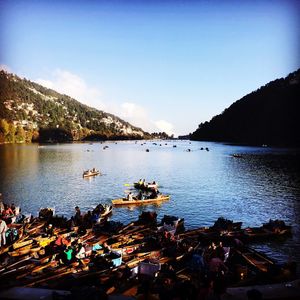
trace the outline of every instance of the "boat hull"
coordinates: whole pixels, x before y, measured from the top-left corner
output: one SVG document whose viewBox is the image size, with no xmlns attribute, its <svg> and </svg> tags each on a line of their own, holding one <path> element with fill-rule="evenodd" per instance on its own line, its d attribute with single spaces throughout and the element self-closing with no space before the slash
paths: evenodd
<svg viewBox="0 0 300 300">
<path fill-rule="evenodd" d="M 95 172 L 84 174 L 83 175 L 84 178 L 89 177 L 101 175 L 100 174 L 99 170 L 98 172 Z"/>
<path fill-rule="evenodd" d="M 163 195 L 159 197 L 154 199 L 135 200 L 129 200 L 125 198 L 121 198 L 112 200 L 112 204 L 116 206 L 123 205 L 141 205 L 146 204 L 157 203 L 163 201 L 169 200 L 170 198 L 170 196 L 168 195 Z"/>
</svg>

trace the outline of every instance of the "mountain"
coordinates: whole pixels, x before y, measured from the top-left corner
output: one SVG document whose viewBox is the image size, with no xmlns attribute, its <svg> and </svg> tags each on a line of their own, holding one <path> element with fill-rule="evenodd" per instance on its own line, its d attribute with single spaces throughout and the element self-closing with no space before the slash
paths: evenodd
<svg viewBox="0 0 300 300">
<path fill-rule="evenodd" d="M 35 140 L 44 141 L 67 141 L 80 140 L 111 139 L 140 139 L 149 137 L 149 134 L 113 115 L 87 106 L 66 95 L 64 95 L 35 83 L 4 71 L 0 71 L 0 142 L 18 142 Z"/>
<path fill-rule="evenodd" d="M 200 140 L 230 142 L 243 144 L 258 145 L 291 146 L 300 146 L 300 142 L 299 125 L 300 121 L 299 114 L 300 88 L 300 69 L 288 75 L 286 78 L 277 79 L 271 82 L 235 102 L 228 108 L 218 115 L 213 117 L 209 122 L 201 123 L 196 131 L 189 136 L 193 140 Z"/>
</svg>

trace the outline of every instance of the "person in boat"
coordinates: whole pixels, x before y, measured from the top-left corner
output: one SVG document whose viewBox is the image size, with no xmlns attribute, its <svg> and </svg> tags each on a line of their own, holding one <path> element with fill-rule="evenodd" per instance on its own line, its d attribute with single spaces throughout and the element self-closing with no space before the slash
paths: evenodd
<svg viewBox="0 0 300 300">
<path fill-rule="evenodd" d="M 132 192 L 129 192 L 128 196 L 127 194 L 127 199 L 128 201 L 132 201 L 133 200 L 133 196 Z"/>
<path fill-rule="evenodd" d="M 55 241 L 54 246 L 55 244 L 55 246 L 58 250 L 62 250 L 66 248 L 66 247 L 69 243 L 63 236 L 59 235 Z"/>
<path fill-rule="evenodd" d="M 141 187 L 142 186 L 143 187 L 147 187 L 147 185 L 145 181 L 145 179 L 143 179 Z"/>
<path fill-rule="evenodd" d="M 4 209 L 2 213 L 3 220 L 4 219 L 5 219 L 7 224 L 13 223 L 15 220 L 16 219 L 13 211 L 9 205 L 5 204 L 4 205 Z"/>
<path fill-rule="evenodd" d="M 1 216 L 4 210 L 4 205 L 1 199 L 0 201 L 0 212 Z"/>
<path fill-rule="evenodd" d="M 45 228 L 45 232 L 46 236 L 50 236 L 49 237 L 53 236 L 53 228 L 52 224 L 50 224 Z"/>
<path fill-rule="evenodd" d="M 94 210 L 93 209 L 93 213 L 102 214 L 105 210 L 105 208 L 103 204 L 98 204 Z"/>
<path fill-rule="evenodd" d="M 73 218 L 72 216 L 73 223 L 74 221 L 75 226 L 79 226 L 81 224 L 82 218 L 80 209 L 77 205 L 75 208 L 75 214 Z"/>
<path fill-rule="evenodd" d="M 138 184 L 140 186 L 142 186 L 143 182 L 142 179 L 139 179 Z"/>
<path fill-rule="evenodd" d="M 6 204 L 4 204 L 4 209 L 2 213 L 3 217 L 6 218 L 14 216 L 14 213 L 10 206 Z"/>
<path fill-rule="evenodd" d="M 92 212 L 89 210 L 83 217 L 83 225 L 87 228 L 91 228 L 93 224 L 92 218 L 93 218 Z"/>
<path fill-rule="evenodd" d="M 158 196 L 157 189 L 153 189 L 151 193 L 149 198 L 152 199 L 156 199 Z"/>
<path fill-rule="evenodd" d="M 92 223 L 94 224 L 98 222 L 101 216 L 102 215 L 98 212 L 100 211 L 94 211 L 92 215 Z"/>
<path fill-rule="evenodd" d="M 139 191 L 138 195 L 137 196 L 137 200 L 142 200 L 143 199 L 143 195 L 142 191 Z"/>
<path fill-rule="evenodd" d="M 6 222 L 1 218 L 0 219 L 0 248 L 5 245 L 6 245 L 6 232 L 8 229 Z"/>
<path fill-rule="evenodd" d="M 85 249 L 82 243 L 79 243 L 76 248 L 76 252 L 75 257 L 79 260 L 85 258 Z"/>
<path fill-rule="evenodd" d="M 221 258 L 215 255 L 213 255 L 213 256 L 209 262 L 209 271 L 211 278 L 215 278 L 220 275 L 221 275 L 222 272 L 226 272 L 228 271 L 228 267 L 226 266 Z"/>
<path fill-rule="evenodd" d="M 73 258 L 73 248 L 70 246 L 69 245 L 65 251 L 64 250 L 65 256 L 63 262 L 67 265 L 71 263 Z"/>
</svg>

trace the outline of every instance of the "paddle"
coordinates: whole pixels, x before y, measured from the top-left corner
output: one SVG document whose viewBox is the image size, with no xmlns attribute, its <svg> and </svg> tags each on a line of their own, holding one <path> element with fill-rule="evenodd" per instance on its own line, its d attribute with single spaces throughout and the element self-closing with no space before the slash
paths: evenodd
<svg viewBox="0 0 300 300">
<path fill-rule="evenodd" d="M 124 186 L 133 186 L 135 184 L 131 184 L 125 183 Z"/>
</svg>

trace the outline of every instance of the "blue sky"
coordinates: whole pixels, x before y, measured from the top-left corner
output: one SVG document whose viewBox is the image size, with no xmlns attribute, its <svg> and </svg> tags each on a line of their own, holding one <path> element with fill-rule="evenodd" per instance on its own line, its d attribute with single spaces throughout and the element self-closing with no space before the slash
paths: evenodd
<svg viewBox="0 0 300 300">
<path fill-rule="evenodd" d="M 151 132 L 163 130 L 178 135 L 193 132 L 200 122 L 207 121 L 244 95 L 277 78 L 284 77 L 299 68 L 299 1 L 127 1 L 66 1 L 0 0 L 0 65 L 16 74 L 42 84 L 69 95 L 89 105 L 117 115 L 133 124 Z"/>
</svg>

